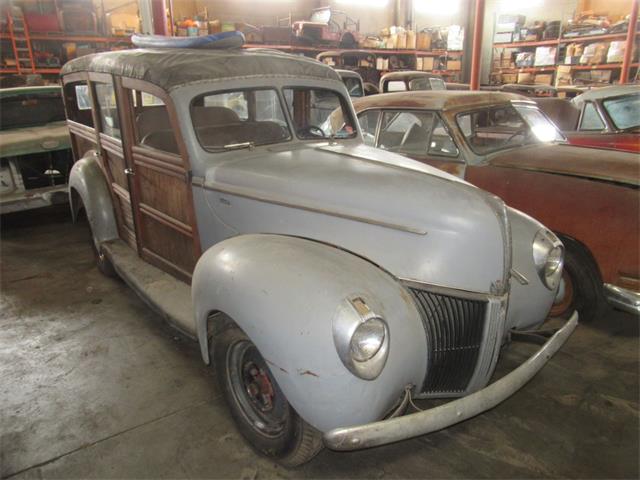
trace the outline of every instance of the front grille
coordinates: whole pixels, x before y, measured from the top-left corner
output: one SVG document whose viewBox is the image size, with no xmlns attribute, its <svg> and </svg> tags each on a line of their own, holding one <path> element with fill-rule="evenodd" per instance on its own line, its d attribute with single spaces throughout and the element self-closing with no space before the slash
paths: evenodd
<svg viewBox="0 0 640 480">
<path fill-rule="evenodd" d="M 487 302 L 480 300 L 470 300 L 409 288 L 415 299 L 426 331 L 429 346 L 427 372 L 422 391 L 428 394 L 457 394 L 465 392 L 475 370 L 482 342 Z"/>
</svg>

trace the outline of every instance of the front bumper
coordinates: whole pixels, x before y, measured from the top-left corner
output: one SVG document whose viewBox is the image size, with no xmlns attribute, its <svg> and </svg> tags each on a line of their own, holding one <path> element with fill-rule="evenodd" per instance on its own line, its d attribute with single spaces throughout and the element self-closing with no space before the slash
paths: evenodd
<svg viewBox="0 0 640 480">
<path fill-rule="evenodd" d="M 578 315 L 575 311 L 565 325 L 559 330 L 532 356 L 520 366 L 494 383 L 481 390 L 467 396 L 428 410 L 404 416 L 362 425 L 334 429 L 324 434 L 324 443 L 329 449 L 348 451 L 387 444 L 440 430 L 477 415 L 494 407 L 512 395 L 529 381 L 563 345 L 578 325 Z"/>
<path fill-rule="evenodd" d="M 633 314 L 640 314 L 640 293 L 636 292 L 609 284 L 604 284 L 605 295 L 609 303 L 620 309 Z"/>
</svg>

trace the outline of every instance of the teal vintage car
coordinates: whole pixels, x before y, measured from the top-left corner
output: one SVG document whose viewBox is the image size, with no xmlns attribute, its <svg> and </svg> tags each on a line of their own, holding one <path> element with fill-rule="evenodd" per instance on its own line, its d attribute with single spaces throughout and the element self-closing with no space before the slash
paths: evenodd
<svg viewBox="0 0 640 480">
<path fill-rule="evenodd" d="M 69 133 L 66 123 L 61 87 L 57 86 L 37 86 L 0 89 L 0 214 L 42 207 L 67 201 L 67 185 L 68 175 L 73 163 Z"/>
</svg>

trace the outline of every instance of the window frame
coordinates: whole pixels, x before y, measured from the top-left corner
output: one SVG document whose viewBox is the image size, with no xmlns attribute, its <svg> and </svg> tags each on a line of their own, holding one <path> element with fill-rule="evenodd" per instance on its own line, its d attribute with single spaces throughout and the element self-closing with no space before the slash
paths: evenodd
<svg viewBox="0 0 640 480">
<path fill-rule="evenodd" d="M 351 101 L 344 98 L 344 97 L 338 90 L 324 86 L 294 85 L 285 85 L 280 88 L 283 102 L 284 102 L 286 114 L 290 124 L 290 130 L 293 131 L 293 136 L 300 141 L 312 141 L 316 142 L 320 140 L 331 140 L 331 137 L 305 138 L 298 137 L 297 131 L 294 127 L 295 125 L 293 117 L 286 102 L 285 94 L 285 90 L 290 89 L 325 90 L 336 94 L 340 100 L 341 108 L 343 112 L 343 121 L 344 119 L 344 113 L 347 113 L 354 130 L 353 134 L 349 137 L 337 138 L 333 140 L 352 140 L 357 139 L 360 133 L 359 123 L 353 118 L 352 109 L 348 107 L 351 105 Z"/>
<path fill-rule="evenodd" d="M 228 152 L 232 150 L 214 150 L 206 148 L 202 143 L 199 136 L 194 123 L 192 114 L 195 101 L 199 99 L 203 99 L 208 96 L 229 93 L 251 91 L 275 91 L 283 116 L 287 125 L 289 136 L 287 139 L 280 141 L 267 143 L 263 143 L 259 145 L 255 145 L 256 147 L 272 145 L 278 145 L 288 143 L 298 138 L 292 133 L 292 122 L 289 116 L 287 107 L 282 93 L 278 87 L 272 86 L 251 86 L 231 89 L 214 90 L 198 94 L 192 97 L 189 103 L 189 118 L 191 127 L 200 147 L 206 152 L 216 154 Z M 246 121 L 255 121 L 255 112 L 248 106 L 248 117 Z"/>
<path fill-rule="evenodd" d="M 629 97 L 638 96 L 638 93 L 635 92 L 613 97 L 603 98 L 599 101 L 595 103 L 599 113 L 602 116 L 605 123 L 606 127 L 605 131 L 621 132 L 625 129 L 620 129 L 615 122 L 613 118 L 610 114 L 606 104 L 607 101 L 617 100 L 622 98 Z"/>
<path fill-rule="evenodd" d="M 371 110 L 379 110 L 378 124 L 376 130 L 375 148 L 379 148 L 379 142 L 382 125 L 383 114 L 388 112 L 403 113 L 411 113 L 415 112 L 420 113 L 430 113 L 434 114 L 434 120 L 439 119 L 458 151 L 457 155 L 450 155 L 439 153 L 430 153 L 429 150 L 434 129 L 432 127 L 429 132 L 429 136 L 426 153 L 420 156 L 429 157 L 437 157 L 444 160 L 459 163 L 466 163 L 464 159 L 463 152 L 455 138 L 450 127 L 449 126 L 439 110 L 425 109 L 418 109 L 414 108 L 410 109 L 401 109 L 388 107 L 390 108 L 375 109 L 377 108 L 366 109 L 360 112 L 361 113 Z M 403 155 L 406 155 L 401 152 L 393 152 Z"/>
<path fill-rule="evenodd" d="M 118 97 L 117 89 L 114 78 L 109 74 L 104 74 L 91 72 L 89 76 L 89 81 L 90 91 L 93 101 L 93 110 L 95 113 L 95 120 L 97 121 L 95 128 L 99 135 L 103 135 L 121 143 L 124 135 L 123 128 L 123 118 L 121 110 L 121 101 Z M 113 91 L 115 102 L 116 115 L 118 120 L 118 125 L 119 137 L 112 136 L 104 131 L 103 119 L 100 102 L 98 97 L 96 88 L 98 84 L 107 85 L 111 87 Z"/>
<path fill-rule="evenodd" d="M 585 132 L 604 132 L 609 130 L 607 120 L 603 118 L 602 114 L 599 109 L 597 103 L 592 101 L 586 101 L 580 112 L 580 117 L 578 121 L 578 131 Z M 586 111 L 589 106 L 593 107 L 594 110 L 598 118 L 604 127 L 600 129 L 590 129 L 582 128 L 582 124 L 584 120 Z"/>
</svg>

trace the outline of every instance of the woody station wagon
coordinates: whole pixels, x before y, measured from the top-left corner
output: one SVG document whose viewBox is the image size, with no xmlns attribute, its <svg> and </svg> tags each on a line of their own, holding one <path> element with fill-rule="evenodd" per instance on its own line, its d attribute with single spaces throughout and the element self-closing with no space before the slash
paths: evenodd
<svg viewBox="0 0 640 480">
<path fill-rule="evenodd" d="M 205 364 L 212 364 L 237 427 L 254 448 L 290 467 L 308 461 L 323 447 L 351 450 L 385 444 L 439 430 L 492 408 L 525 384 L 565 342 L 577 324 L 577 313 L 560 329 L 549 333 L 539 351 L 514 371 L 488 386 L 502 346 L 516 331 L 534 329 L 542 323 L 562 287 L 563 246 L 556 236 L 535 220 L 505 205 L 501 200 L 439 170 L 365 145 L 345 86 L 335 71 L 313 60 L 262 50 L 137 49 L 84 56 L 63 67 L 64 93 L 75 160 L 68 191 L 74 218 L 84 209 L 90 225 L 99 268 L 106 273 L 117 273 L 171 324 L 198 341 Z M 412 398 L 461 397 L 430 410 L 403 415 Z M 329 117 L 336 107 L 347 121 L 333 130 Z"/>
</svg>

